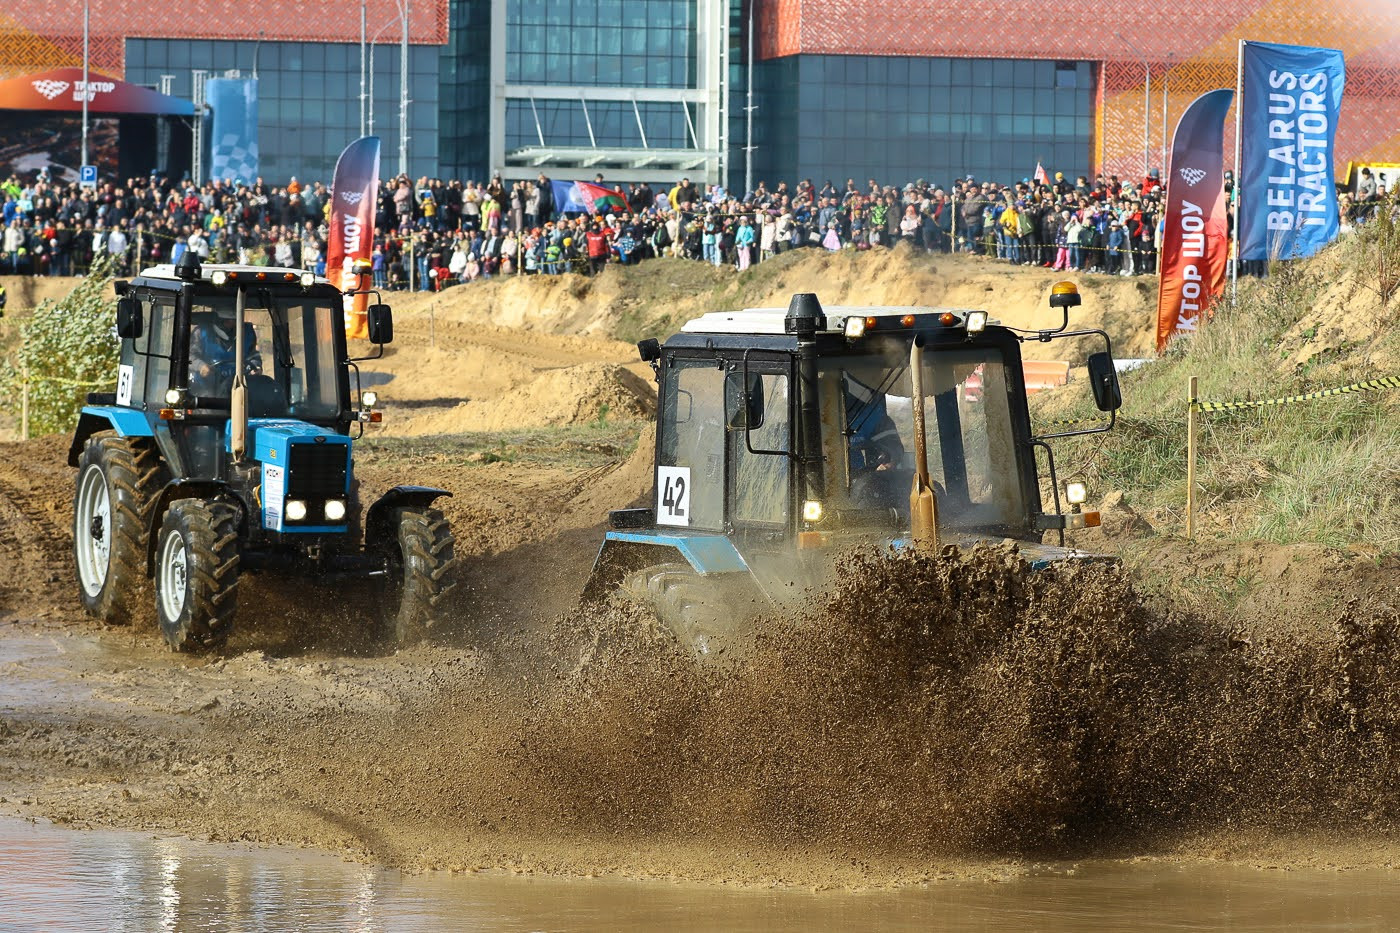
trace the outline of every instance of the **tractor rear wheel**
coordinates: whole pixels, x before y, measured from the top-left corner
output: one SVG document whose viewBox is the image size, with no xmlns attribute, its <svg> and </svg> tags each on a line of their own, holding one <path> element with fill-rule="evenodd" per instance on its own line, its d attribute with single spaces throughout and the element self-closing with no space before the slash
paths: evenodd
<svg viewBox="0 0 1400 933">
<path fill-rule="evenodd" d="M 388 586 L 384 601 L 385 633 L 400 647 L 408 646 L 426 639 L 440 622 L 446 607 L 446 596 L 454 585 L 452 578 L 455 568 L 454 539 L 447 521 L 442 512 L 432 508 L 406 506 L 393 510 L 393 526 L 396 530 L 396 540 L 388 542 Z"/>
<path fill-rule="evenodd" d="M 80 456 L 74 502 L 73 547 L 80 600 L 87 611 L 108 624 L 126 624 L 136 617 L 147 589 L 145 566 L 150 511 L 167 477 L 156 446 L 150 439 L 117 437 L 113 432 L 102 432 L 89 437 Z"/>
<path fill-rule="evenodd" d="M 226 503 L 184 498 L 173 503 L 163 517 L 156 552 L 156 607 L 161 632 L 173 650 L 185 652 L 211 651 L 223 647 L 231 633 L 236 606 L 239 575 L 238 509 Z"/>
<path fill-rule="evenodd" d="M 741 653 L 752 633 L 752 627 L 746 615 L 744 595 L 729 580 L 703 577 L 685 563 L 666 563 L 646 567 L 628 574 L 619 588 L 629 598 L 652 609 L 663 628 L 685 649 L 705 661 L 734 656 Z"/>
</svg>

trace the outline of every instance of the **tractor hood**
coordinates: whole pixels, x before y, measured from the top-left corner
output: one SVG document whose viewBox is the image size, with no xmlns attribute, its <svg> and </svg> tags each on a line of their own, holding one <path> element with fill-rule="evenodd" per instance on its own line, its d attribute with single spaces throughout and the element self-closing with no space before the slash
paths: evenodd
<svg viewBox="0 0 1400 933">
<path fill-rule="evenodd" d="M 249 452 L 254 459 L 264 463 L 285 464 L 289 461 L 288 450 L 293 443 L 311 443 L 349 446 L 352 442 L 349 437 L 323 427 L 292 419 L 254 419 L 249 420 Z M 230 451 L 231 423 L 225 432 L 225 449 Z"/>
</svg>

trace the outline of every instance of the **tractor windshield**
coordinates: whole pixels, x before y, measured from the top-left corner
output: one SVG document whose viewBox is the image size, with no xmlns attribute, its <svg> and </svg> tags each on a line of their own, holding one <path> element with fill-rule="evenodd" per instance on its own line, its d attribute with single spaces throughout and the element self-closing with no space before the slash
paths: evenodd
<svg viewBox="0 0 1400 933">
<path fill-rule="evenodd" d="M 1004 360 L 995 348 L 926 349 L 923 376 L 928 461 L 943 524 L 952 529 L 1011 532 L 1024 527 L 1026 512 L 1018 466 Z M 825 462 L 836 467 L 827 471 L 828 497 L 842 508 L 888 514 L 891 507 L 906 516 L 915 460 L 909 340 L 881 337 L 868 343 L 863 353 L 822 358 L 819 377 Z"/>
<path fill-rule="evenodd" d="M 251 290 L 246 296 L 242 340 L 250 417 L 293 417 L 316 420 L 336 418 L 340 412 L 339 383 L 335 337 L 336 309 L 324 299 L 277 296 Z M 234 338 L 235 296 L 229 293 L 216 296 L 195 296 L 191 309 L 190 358 L 190 393 L 202 400 L 226 400 L 231 393 L 237 349 Z"/>
</svg>

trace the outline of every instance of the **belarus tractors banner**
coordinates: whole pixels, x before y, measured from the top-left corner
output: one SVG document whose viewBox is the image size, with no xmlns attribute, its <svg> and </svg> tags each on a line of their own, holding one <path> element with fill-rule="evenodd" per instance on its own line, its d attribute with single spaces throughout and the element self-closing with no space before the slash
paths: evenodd
<svg viewBox="0 0 1400 933">
<path fill-rule="evenodd" d="M 1160 353 L 1173 335 L 1196 331 L 1202 314 L 1223 289 L 1228 259 L 1227 218 L 1224 194 L 1223 126 L 1235 92 L 1223 88 L 1201 95 L 1187 109 L 1176 128 L 1171 155 L 1161 259 L 1157 325 L 1157 348 Z"/>
<path fill-rule="evenodd" d="M 1239 254 L 1242 260 L 1294 259 L 1311 256 L 1337 236 L 1339 225 L 1338 203 L 1334 185 L 1335 134 L 1345 82 L 1344 54 L 1337 50 L 1244 41 L 1242 47 Z"/>
<path fill-rule="evenodd" d="M 369 286 L 368 276 L 373 247 L 375 215 L 379 183 L 380 141 L 379 137 L 365 136 L 351 143 L 340 155 L 334 172 L 331 196 L 332 204 L 326 262 L 326 277 L 345 292 L 360 290 Z M 361 294 L 345 300 L 346 337 L 365 339 L 368 335 L 366 319 L 368 295 Z"/>
</svg>

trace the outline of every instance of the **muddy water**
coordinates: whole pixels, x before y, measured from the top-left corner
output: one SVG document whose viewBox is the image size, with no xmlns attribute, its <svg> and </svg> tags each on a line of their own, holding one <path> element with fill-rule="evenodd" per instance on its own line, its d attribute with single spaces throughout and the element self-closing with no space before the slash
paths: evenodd
<svg viewBox="0 0 1400 933">
<path fill-rule="evenodd" d="M 1002 881 L 948 882 L 922 888 L 858 893 L 724 888 L 654 882 L 512 876 L 494 873 L 405 875 L 395 871 L 348 864 L 325 854 L 202 843 L 130 832 L 78 831 L 0 818 L 0 928 L 18 931 L 68 929 L 134 930 L 500 930 L 696 930 L 757 931 L 835 929 L 926 930 L 995 930 L 1020 927 L 1042 930 L 1391 930 L 1400 914 L 1400 886 L 1393 872 L 1266 871 L 1207 864 L 1087 862 L 1007 875 Z"/>
</svg>

